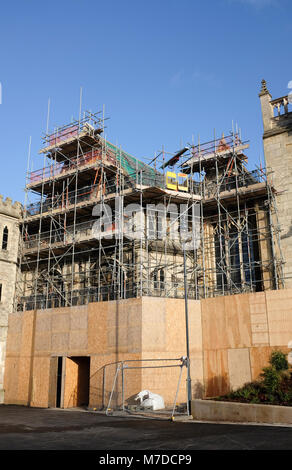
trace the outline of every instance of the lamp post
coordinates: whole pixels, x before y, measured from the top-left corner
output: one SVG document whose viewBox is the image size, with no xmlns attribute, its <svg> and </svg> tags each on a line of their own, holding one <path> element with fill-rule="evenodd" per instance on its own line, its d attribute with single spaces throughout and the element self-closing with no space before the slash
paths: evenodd
<svg viewBox="0 0 292 470">
<path fill-rule="evenodd" d="M 184 271 L 184 280 L 185 302 L 185 311 L 186 333 L 186 342 L 187 364 L 187 393 L 188 415 L 192 414 L 191 413 L 191 394 L 192 396 L 191 387 L 190 362 L 189 341 L 189 331 L 188 312 L 188 308 L 187 287 L 187 279 L 186 262 L 185 243 L 186 243 L 184 240 L 183 245 L 183 249 Z"/>
</svg>

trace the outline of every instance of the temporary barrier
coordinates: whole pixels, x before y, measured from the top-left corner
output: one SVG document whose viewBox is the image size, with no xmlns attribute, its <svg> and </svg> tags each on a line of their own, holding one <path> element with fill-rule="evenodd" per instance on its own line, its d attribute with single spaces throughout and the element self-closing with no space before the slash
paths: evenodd
<svg viewBox="0 0 292 470">
<path fill-rule="evenodd" d="M 137 371 L 155 369 L 159 370 L 160 390 L 161 398 L 167 392 L 169 396 L 169 390 L 166 389 L 170 387 L 170 381 L 166 382 L 162 372 L 177 368 L 178 372 L 176 379 L 177 379 L 177 384 L 172 401 L 172 407 L 168 406 L 165 411 L 169 414 L 171 414 L 171 419 L 173 419 L 177 408 L 177 401 L 182 379 L 182 375 L 184 367 L 187 368 L 188 358 L 184 356 L 183 357 L 174 359 L 155 359 L 127 360 L 109 364 L 104 367 L 103 392 L 103 402 L 105 406 L 106 392 L 105 386 L 106 382 L 106 370 L 107 366 L 116 365 L 116 370 L 114 376 L 111 390 L 105 412 L 108 415 L 113 413 L 113 411 L 136 412 L 148 412 L 154 411 L 149 407 L 139 406 L 139 403 L 130 405 L 127 402 L 126 396 L 127 392 L 127 377 L 130 371 L 135 371 L 135 375 L 137 376 Z M 114 406 L 113 404 L 114 392 L 117 398 L 117 396 L 122 395 Z M 185 402 L 188 415 L 189 413 L 187 396 Z M 147 365 L 136 365 L 139 363 L 147 363 Z M 157 396 L 159 394 L 150 394 L 148 395 Z M 170 364 L 160 364 L 162 363 L 168 362 Z M 117 385 L 120 378 L 120 386 Z M 152 390 L 150 386 L 148 390 Z M 171 383 L 173 386 L 173 379 Z M 156 391 L 157 389 L 157 382 L 156 384 Z"/>
</svg>

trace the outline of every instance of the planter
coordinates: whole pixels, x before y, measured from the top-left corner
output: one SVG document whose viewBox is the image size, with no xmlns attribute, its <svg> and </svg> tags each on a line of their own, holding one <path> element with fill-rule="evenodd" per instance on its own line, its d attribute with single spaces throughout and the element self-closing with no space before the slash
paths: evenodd
<svg viewBox="0 0 292 470">
<path fill-rule="evenodd" d="M 271 405 L 251 404 L 232 402 L 228 402 L 197 399 L 192 401 L 192 405 L 191 409 L 193 418 L 200 421 L 241 422 L 276 424 L 292 424 L 292 407 Z"/>
</svg>

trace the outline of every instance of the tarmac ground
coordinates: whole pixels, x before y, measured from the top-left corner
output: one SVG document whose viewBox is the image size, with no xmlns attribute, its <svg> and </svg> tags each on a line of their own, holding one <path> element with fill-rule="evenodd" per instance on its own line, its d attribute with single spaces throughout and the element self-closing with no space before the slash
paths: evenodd
<svg viewBox="0 0 292 470">
<path fill-rule="evenodd" d="M 103 413 L 81 410 L 41 409 L 10 405 L 0 405 L 0 450 L 139 450 L 286 450 L 292 449 L 292 427 L 206 423 L 196 422 L 189 418 L 180 416 L 173 422 L 166 416 L 153 415 L 148 416 L 118 415 L 107 416 Z"/>
</svg>

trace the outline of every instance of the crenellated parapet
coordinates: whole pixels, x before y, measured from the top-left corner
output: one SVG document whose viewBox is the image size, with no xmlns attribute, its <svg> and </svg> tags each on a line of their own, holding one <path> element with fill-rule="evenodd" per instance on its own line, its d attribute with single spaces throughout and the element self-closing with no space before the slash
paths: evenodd
<svg viewBox="0 0 292 470">
<path fill-rule="evenodd" d="M 3 195 L 0 194 L 0 214 L 6 215 L 12 217 L 19 219 L 22 215 L 22 213 L 23 207 L 21 203 L 17 201 L 13 203 L 12 199 L 8 197 L 4 200 L 3 199 Z"/>
</svg>

